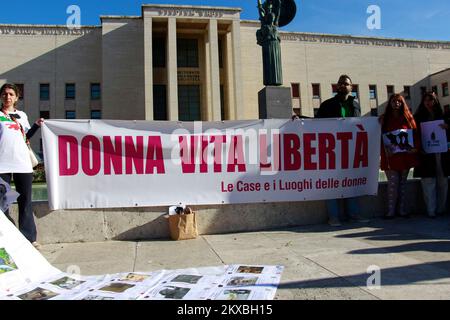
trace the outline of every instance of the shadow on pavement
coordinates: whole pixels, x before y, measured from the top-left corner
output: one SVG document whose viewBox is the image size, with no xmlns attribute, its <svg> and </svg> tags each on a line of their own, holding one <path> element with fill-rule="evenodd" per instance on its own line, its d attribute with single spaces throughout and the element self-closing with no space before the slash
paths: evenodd
<svg viewBox="0 0 450 320">
<path fill-rule="evenodd" d="M 450 277 L 450 261 L 442 261 L 438 262 L 434 262 L 411 265 L 399 267 L 385 268 L 381 270 L 381 286 L 391 286 L 416 284 L 420 285 L 421 282 L 437 280 Z M 360 274 L 362 273 L 349 276 L 340 276 L 311 280 L 288 282 L 283 282 L 279 285 L 279 289 L 323 288 L 358 287 L 367 287 L 367 281 L 371 274 L 367 273 Z M 437 284 L 443 284 L 450 285 L 450 279 L 447 279 Z"/>
</svg>

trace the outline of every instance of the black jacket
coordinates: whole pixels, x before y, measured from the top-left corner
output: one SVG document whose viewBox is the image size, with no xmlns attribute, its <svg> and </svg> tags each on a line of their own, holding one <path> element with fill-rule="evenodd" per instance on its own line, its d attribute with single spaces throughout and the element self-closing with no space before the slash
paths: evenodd
<svg viewBox="0 0 450 320">
<path fill-rule="evenodd" d="M 426 154 L 422 148 L 419 157 L 419 166 L 414 168 L 414 177 L 427 178 L 431 178 L 436 177 L 436 161 L 435 154 Z M 448 152 L 446 153 L 441 153 L 441 163 L 443 171 L 445 176 L 450 176 L 450 153 Z M 419 136 L 421 135 L 421 123 L 424 122 L 429 121 L 428 116 L 425 112 L 417 112 L 414 116 L 417 125 Z M 437 115 L 434 120 L 439 120 L 443 119 L 443 115 Z"/>
<path fill-rule="evenodd" d="M 337 95 L 336 96 L 323 102 L 320 106 L 317 116 L 317 118 L 340 118 L 342 117 L 340 100 Z M 349 117 L 361 117 L 361 109 L 359 104 L 357 100 L 353 96 L 349 96 L 348 100 L 351 100 L 352 104 L 352 115 Z"/>
<path fill-rule="evenodd" d="M 444 115 L 443 115 L 445 123 L 449 126 L 450 126 L 450 113 L 444 113 Z M 447 139 L 449 143 L 450 141 L 450 129 L 448 130 L 447 131 Z"/>
<path fill-rule="evenodd" d="M 32 127 L 30 128 L 26 134 L 27 139 L 31 139 L 33 137 L 36 132 L 36 131 L 40 129 L 40 125 L 39 127 L 36 123 L 33 123 Z"/>
</svg>

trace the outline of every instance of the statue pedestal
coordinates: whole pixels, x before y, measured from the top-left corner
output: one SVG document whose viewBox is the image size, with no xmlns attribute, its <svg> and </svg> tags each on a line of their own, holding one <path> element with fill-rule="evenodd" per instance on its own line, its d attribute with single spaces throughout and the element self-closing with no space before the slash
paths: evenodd
<svg viewBox="0 0 450 320">
<path fill-rule="evenodd" d="M 289 119 L 292 117 L 293 113 L 292 105 L 291 88 L 287 87 L 273 86 L 267 86 L 259 91 L 258 95 L 259 113 L 259 119 Z"/>
</svg>

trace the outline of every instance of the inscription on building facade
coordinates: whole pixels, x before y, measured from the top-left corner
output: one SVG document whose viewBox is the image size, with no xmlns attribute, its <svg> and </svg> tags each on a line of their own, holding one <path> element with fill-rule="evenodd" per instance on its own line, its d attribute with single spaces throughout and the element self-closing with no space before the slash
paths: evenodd
<svg viewBox="0 0 450 320">
<path fill-rule="evenodd" d="M 342 44 L 387 47 L 412 48 L 425 49 L 450 50 L 450 43 L 415 41 L 388 39 L 359 38 L 347 37 L 337 37 L 325 35 L 309 35 L 303 34 L 281 33 L 280 38 L 285 41 L 295 41 L 317 43 Z"/>
<path fill-rule="evenodd" d="M 223 17 L 224 13 L 223 11 L 210 9 L 161 9 L 157 11 L 159 16 L 164 16 L 187 17 L 194 17 L 215 18 L 219 18 Z"/>
<path fill-rule="evenodd" d="M 92 32 L 95 28 L 89 28 L 71 29 L 63 27 L 32 27 L 22 26 L 24 27 L 16 26 L 0 26 L 0 34 L 5 35 L 84 35 Z"/>
</svg>

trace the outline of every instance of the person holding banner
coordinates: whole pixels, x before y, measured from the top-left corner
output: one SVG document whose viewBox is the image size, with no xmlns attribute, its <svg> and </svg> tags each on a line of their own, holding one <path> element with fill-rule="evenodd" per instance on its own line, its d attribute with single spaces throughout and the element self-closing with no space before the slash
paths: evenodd
<svg viewBox="0 0 450 320">
<path fill-rule="evenodd" d="M 14 180 L 16 191 L 21 195 L 17 198 L 19 211 L 19 229 L 26 238 L 36 247 L 40 246 L 36 241 L 37 234 L 32 207 L 32 192 L 33 170 L 27 143 L 32 134 L 42 125 L 44 119 L 38 119 L 31 130 L 27 115 L 22 111 L 17 110 L 16 107 L 19 97 L 19 89 L 13 84 L 6 83 L 0 89 L 1 102 L 0 121 L 0 176 L 6 183 L 10 184 L 12 179 Z M 14 223 L 9 215 L 9 211 L 4 214 Z"/>
<path fill-rule="evenodd" d="M 450 107 L 449 105 L 445 105 L 444 108 L 444 120 L 448 127 L 449 126 L 450 128 Z M 448 128 L 447 130 L 447 137 L 449 152 L 450 150 L 450 131 Z"/>
<path fill-rule="evenodd" d="M 427 153 L 424 147 L 429 144 L 429 141 L 423 141 L 424 137 L 421 133 L 422 139 L 422 144 L 420 155 L 420 162 L 414 171 L 414 177 L 420 177 L 424 199 L 427 209 L 428 217 L 435 218 L 437 214 L 443 214 L 446 210 L 448 187 L 448 177 L 450 174 L 450 169 L 449 165 L 450 159 L 448 148 L 445 148 L 448 152 Z M 428 122 L 442 120 L 437 129 L 440 130 L 448 130 L 448 125 L 443 122 L 444 116 L 439 101 L 433 92 L 429 92 L 423 95 L 422 100 L 414 116 L 419 132 L 423 131 L 422 126 Z M 433 139 L 434 132 L 431 139 Z"/>
<path fill-rule="evenodd" d="M 340 75 L 337 85 L 337 92 L 336 96 L 323 102 L 320 106 L 317 116 L 317 118 L 334 118 L 357 117 L 361 117 L 361 108 L 356 98 L 352 96 L 352 91 L 353 87 L 351 78 L 347 75 Z M 339 218 L 340 214 L 340 207 L 342 201 L 351 220 L 359 222 L 367 222 L 370 220 L 361 218 L 359 215 L 360 210 L 358 198 L 349 198 L 345 199 L 334 199 L 326 201 L 329 220 L 328 222 L 330 226 L 338 227 L 342 225 Z"/>
<path fill-rule="evenodd" d="M 384 170 L 388 180 L 388 211 L 384 218 L 389 219 L 394 219 L 397 209 L 400 217 L 409 217 L 405 210 L 405 192 L 407 179 L 410 169 L 418 165 L 418 157 L 417 152 L 418 142 L 417 127 L 413 116 L 403 96 L 394 93 L 389 100 L 385 112 L 379 119 L 382 127 L 381 169 Z"/>
</svg>

